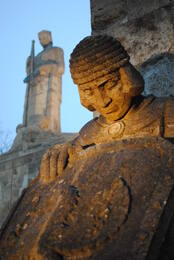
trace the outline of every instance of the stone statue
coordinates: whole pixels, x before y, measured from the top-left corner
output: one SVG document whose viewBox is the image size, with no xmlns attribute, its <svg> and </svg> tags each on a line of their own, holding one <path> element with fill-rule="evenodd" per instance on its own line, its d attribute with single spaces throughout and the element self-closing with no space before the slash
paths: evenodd
<svg viewBox="0 0 174 260">
<path fill-rule="evenodd" d="M 61 92 L 62 82 L 61 84 L 62 75 L 64 72 L 64 57 L 63 50 L 57 47 L 53 47 L 52 41 L 51 32 L 44 30 L 38 33 L 40 43 L 44 49 L 35 57 L 34 50 L 34 41 L 32 41 L 31 55 L 28 57 L 26 67 L 27 76 L 24 81 L 27 85 L 24 109 L 23 122 L 23 127 L 34 126 L 41 128 L 39 129 L 60 133 L 60 112 L 61 96 Z"/>
<path fill-rule="evenodd" d="M 71 142 L 61 145 L 56 145 L 45 154 L 42 160 L 39 174 L 24 193 L 17 205 L 2 229 L 0 252 L 2 259 L 41 259 L 117 259 L 121 260 L 174 259 L 173 241 L 174 225 L 174 149 L 173 145 L 174 129 L 174 97 L 165 98 L 143 97 L 141 93 L 144 87 L 144 80 L 138 72 L 129 61 L 129 56 L 118 40 L 106 35 L 87 37 L 76 46 L 70 58 L 70 68 L 73 81 L 77 84 L 82 105 L 91 111 L 98 111 L 101 115 L 87 123 L 80 131 L 78 136 Z"/>
<path fill-rule="evenodd" d="M 43 158 L 41 166 L 40 177 L 45 181 L 51 180 L 61 173 L 65 166 L 67 166 L 67 160 L 76 149 L 77 153 L 85 147 L 110 141 L 137 137 L 159 137 L 170 138 L 174 137 L 174 101 L 173 97 L 160 99 L 153 96 L 146 97 L 140 96 L 144 89 L 144 80 L 140 74 L 129 61 L 129 56 L 123 47 L 120 42 L 108 36 L 94 36 L 86 38 L 78 44 L 71 55 L 70 62 L 70 67 L 71 73 L 74 83 L 78 85 L 81 104 L 90 111 L 96 111 L 100 113 L 100 116 L 87 123 L 80 131 L 78 136 L 74 141 L 63 146 L 59 152 L 59 145 L 49 151 Z M 50 171 L 47 166 L 51 160 Z M 53 161 L 57 159 L 57 164 Z M 57 157 L 55 155 L 57 149 Z M 56 165 L 56 167 L 51 166 Z"/>
</svg>

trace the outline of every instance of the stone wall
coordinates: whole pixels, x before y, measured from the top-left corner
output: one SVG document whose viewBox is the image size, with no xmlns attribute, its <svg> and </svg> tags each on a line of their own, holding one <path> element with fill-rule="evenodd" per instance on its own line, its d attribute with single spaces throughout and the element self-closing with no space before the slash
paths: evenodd
<svg viewBox="0 0 174 260">
<path fill-rule="evenodd" d="M 144 77 L 146 86 L 145 94 L 149 94 L 152 93 L 158 96 L 174 95 L 174 75 L 173 71 L 174 59 L 174 0 L 103 0 L 91 0 L 91 12 L 92 34 L 108 34 L 119 39 L 127 50 L 131 58 L 131 62 L 138 68 Z"/>
<path fill-rule="evenodd" d="M 48 148 L 58 143 L 60 144 L 65 142 L 71 139 L 76 134 L 67 133 L 63 133 L 59 135 L 56 135 L 50 132 L 46 132 L 31 128 L 24 129 L 17 135 L 11 150 L 7 153 L 0 156 L 0 226 L 2 225 L 12 207 L 17 200 L 20 196 L 24 188 L 26 188 L 31 180 L 38 174 L 39 169 L 42 156 Z"/>
<path fill-rule="evenodd" d="M 36 150 L 37 151 L 33 151 L 26 153 L 21 154 L 17 152 L 18 153 L 9 153 L 4 156 L 1 156 L 0 161 L 0 225 L 2 224 L 13 205 L 14 203 L 18 198 L 21 194 L 22 190 L 27 187 L 29 182 L 37 173 L 39 169 L 39 166 L 42 154 L 43 154 L 44 150 Z"/>
</svg>

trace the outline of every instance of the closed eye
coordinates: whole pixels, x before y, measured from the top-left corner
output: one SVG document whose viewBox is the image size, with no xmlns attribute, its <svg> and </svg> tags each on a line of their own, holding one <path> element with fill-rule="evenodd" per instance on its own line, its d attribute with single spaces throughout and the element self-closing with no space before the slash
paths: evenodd
<svg viewBox="0 0 174 260">
<path fill-rule="evenodd" d="M 98 86 L 98 88 L 103 89 L 105 85 L 108 81 L 108 80 L 104 82 Z"/>
<path fill-rule="evenodd" d="M 118 81 L 120 80 L 117 79 L 113 79 L 115 80 L 109 80 L 106 85 L 106 89 L 111 90 L 116 87 L 118 86 Z"/>
<path fill-rule="evenodd" d="M 106 105 L 103 107 L 105 108 L 109 106 L 112 102 L 112 99 L 110 99 Z"/>
</svg>

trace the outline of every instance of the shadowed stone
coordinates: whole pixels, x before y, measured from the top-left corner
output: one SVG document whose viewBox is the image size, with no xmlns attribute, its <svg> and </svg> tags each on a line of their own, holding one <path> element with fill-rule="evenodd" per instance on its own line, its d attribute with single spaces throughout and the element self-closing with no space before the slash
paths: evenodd
<svg viewBox="0 0 174 260">
<path fill-rule="evenodd" d="M 174 201 L 174 148 L 173 144 L 174 130 L 174 98 L 145 97 L 140 94 L 144 88 L 144 81 L 141 75 L 130 62 L 128 55 L 119 41 L 107 35 L 101 36 L 90 36 L 81 41 L 74 49 L 70 59 L 70 67 L 72 78 L 78 86 L 81 104 L 88 109 L 99 112 L 100 116 L 88 122 L 80 131 L 76 138 L 64 144 L 58 144 L 48 150 L 43 157 L 38 175 L 23 194 L 2 229 L 1 236 L 0 254 L 3 259 L 82 259 L 105 260 L 109 259 L 132 260 L 159 259 L 160 252 L 164 252 L 173 241 L 169 236 L 170 226 L 173 231 Z M 174 256 L 174 251 L 170 247 L 169 255 Z M 94 71 L 91 78 L 90 70 Z"/>
</svg>

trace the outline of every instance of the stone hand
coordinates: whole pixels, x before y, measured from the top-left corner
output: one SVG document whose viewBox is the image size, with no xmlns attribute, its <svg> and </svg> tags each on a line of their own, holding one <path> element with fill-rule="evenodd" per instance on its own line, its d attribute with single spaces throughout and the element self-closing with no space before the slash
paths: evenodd
<svg viewBox="0 0 174 260">
<path fill-rule="evenodd" d="M 39 175 L 40 180 L 44 183 L 47 183 L 55 179 L 56 177 L 61 175 L 63 171 L 66 167 L 68 163 L 69 153 L 68 151 L 71 146 L 71 144 L 69 143 L 67 143 L 62 145 L 58 144 L 56 145 L 52 148 L 48 149 L 46 153 L 43 155 L 40 168 Z"/>
</svg>

